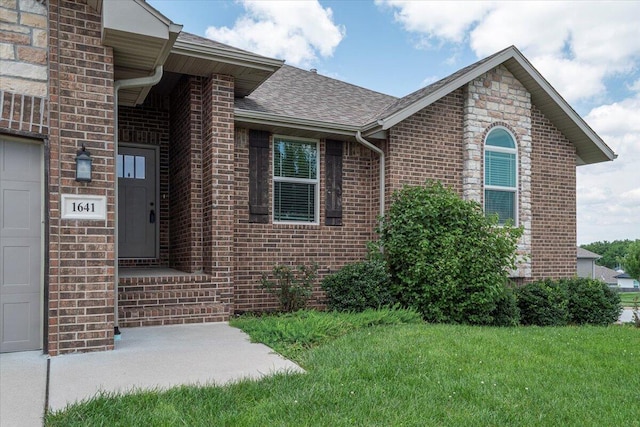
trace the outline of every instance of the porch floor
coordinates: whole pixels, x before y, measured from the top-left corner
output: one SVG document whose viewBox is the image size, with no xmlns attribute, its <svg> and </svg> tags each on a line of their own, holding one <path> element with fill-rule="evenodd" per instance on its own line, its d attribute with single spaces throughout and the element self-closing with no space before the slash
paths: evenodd
<svg viewBox="0 0 640 427">
<path fill-rule="evenodd" d="M 167 267 L 119 267 L 118 272 L 119 278 L 127 278 L 162 277 L 191 276 L 202 275 L 202 273 L 189 273 Z"/>
</svg>

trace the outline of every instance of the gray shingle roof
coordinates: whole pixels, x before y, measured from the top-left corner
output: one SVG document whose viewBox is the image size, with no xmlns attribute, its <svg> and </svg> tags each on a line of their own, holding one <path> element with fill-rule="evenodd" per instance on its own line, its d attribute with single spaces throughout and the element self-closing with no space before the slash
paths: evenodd
<svg viewBox="0 0 640 427">
<path fill-rule="evenodd" d="M 600 280 L 608 284 L 614 285 L 618 283 L 616 277 L 619 273 L 616 271 L 604 266 L 600 266 L 596 265 L 595 268 L 595 279 Z"/>
<path fill-rule="evenodd" d="M 236 98 L 235 107 L 239 109 L 338 124 L 345 125 L 362 126 L 372 121 L 385 109 L 397 100 L 397 98 L 304 70 L 291 66 L 285 65 L 246 98 Z"/>
<path fill-rule="evenodd" d="M 580 247 L 578 247 L 577 250 L 577 258 L 592 259 L 597 259 L 601 258 L 601 256 L 597 254 Z"/>
<path fill-rule="evenodd" d="M 459 70 L 448 76 L 401 98 L 391 105 L 380 114 L 376 119 L 383 119 L 392 115 L 408 107 L 412 104 L 424 98 L 457 79 L 472 70 L 491 60 L 509 48 L 507 48 L 490 56 L 480 60 Z"/>
</svg>

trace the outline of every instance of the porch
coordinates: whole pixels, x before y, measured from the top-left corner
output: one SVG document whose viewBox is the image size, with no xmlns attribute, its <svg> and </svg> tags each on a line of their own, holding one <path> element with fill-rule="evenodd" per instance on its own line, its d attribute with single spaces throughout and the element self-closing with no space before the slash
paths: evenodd
<svg viewBox="0 0 640 427">
<path fill-rule="evenodd" d="M 228 320 L 231 313 L 231 296 L 214 283 L 212 276 L 201 273 L 189 273 L 166 267 L 119 267 L 118 311 L 119 327 L 126 327 L 153 326 L 196 323 L 218 322 Z"/>
</svg>

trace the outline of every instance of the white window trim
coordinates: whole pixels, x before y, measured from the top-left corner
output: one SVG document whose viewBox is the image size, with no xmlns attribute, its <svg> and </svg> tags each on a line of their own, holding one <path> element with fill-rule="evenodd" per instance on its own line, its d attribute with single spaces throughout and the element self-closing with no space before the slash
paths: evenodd
<svg viewBox="0 0 640 427">
<path fill-rule="evenodd" d="M 301 137 L 293 137 L 285 135 L 273 135 L 272 166 L 272 182 L 285 182 L 298 183 L 315 184 L 314 196 L 315 200 L 314 221 L 310 222 L 302 221 L 286 221 L 276 220 L 275 215 L 275 185 L 272 185 L 272 223 L 277 224 L 304 225 L 319 225 L 320 209 L 320 143 L 318 139 L 305 138 Z M 279 139 L 293 142 L 314 143 L 316 147 L 316 178 L 314 179 L 280 177 L 275 175 L 275 171 L 276 145 Z"/>
<path fill-rule="evenodd" d="M 515 193 L 514 214 L 514 225 L 519 227 L 519 169 L 520 167 L 518 149 L 518 141 L 512 132 L 507 128 L 503 126 L 494 126 L 487 133 L 484 139 L 483 148 L 482 176 L 483 182 L 483 211 L 486 211 L 486 199 L 485 190 L 495 190 Z M 515 187 L 508 187 L 489 185 L 486 184 L 486 177 L 485 173 L 486 163 L 486 152 L 488 151 L 515 154 L 515 161 L 516 165 L 515 170 Z M 509 148 L 494 146 L 490 146 L 487 150 L 487 138 L 495 129 L 501 129 L 507 132 L 513 140 L 515 148 Z"/>
</svg>

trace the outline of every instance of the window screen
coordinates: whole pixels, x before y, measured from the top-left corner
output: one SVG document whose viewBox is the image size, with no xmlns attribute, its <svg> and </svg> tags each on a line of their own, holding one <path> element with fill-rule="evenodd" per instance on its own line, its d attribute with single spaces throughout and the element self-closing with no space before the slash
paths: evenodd
<svg viewBox="0 0 640 427">
<path fill-rule="evenodd" d="M 485 215 L 497 214 L 501 225 L 510 220 L 516 222 L 517 205 L 516 201 L 517 187 L 517 153 L 514 139 L 509 132 L 501 128 L 495 128 L 488 135 L 485 142 L 484 173 L 485 184 L 484 199 Z"/>
<path fill-rule="evenodd" d="M 293 140 L 275 137 L 274 141 L 273 172 L 274 186 L 273 193 L 274 221 L 283 222 L 300 222 L 313 223 L 317 222 L 318 192 L 318 151 L 317 142 Z"/>
</svg>

